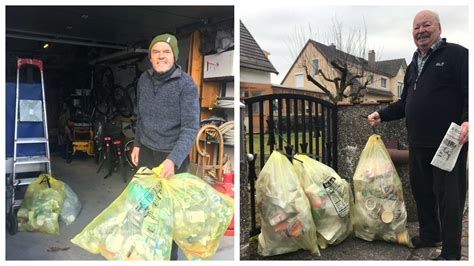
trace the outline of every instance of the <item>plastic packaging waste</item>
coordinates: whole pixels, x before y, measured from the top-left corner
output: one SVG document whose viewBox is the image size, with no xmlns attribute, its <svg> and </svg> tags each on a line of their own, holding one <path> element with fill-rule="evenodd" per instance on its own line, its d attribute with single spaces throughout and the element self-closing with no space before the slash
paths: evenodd
<svg viewBox="0 0 474 266">
<path fill-rule="evenodd" d="M 41 174 L 29 185 L 26 192 L 20 208 L 17 213 L 18 223 L 18 231 L 43 232 L 55 235 L 60 235 L 59 231 L 58 218 L 61 212 L 65 197 L 64 187 L 64 183 L 46 174 Z"/>
<path fill-rule="evenodd" d="M 64 202 L 60 216 L 60 219 L 67 225 L 69 225 L 75 221 L 81 211 L 82 205 L 76 193 L 72 190 L 70 186 L 65 183 L 64 184 L 65 199 Z"/>
<path fill-rule="evenodd" d="M 258 253 L 263 256 L 268 256 L 287 253 L 302 249 L 308 250 L 314 255 L 319 255 L 319 251 L 317 241 L 316 228 L 312 218 L 309 202 L 302 188 L 299 183 L 297 175 L 290 161 L 281 153 L 274 151 L 261 171 L 256 182 L 256 200 L 257 206 L 260 212 L 261 224 L 261 232 L 258 238 Z"/>
<path fill-rule="evenodd" d="M 230 223 L 233 216 L 233 198 L 220 193 L 199 178 L 190 174 L 184 173 L 174 176 L 170 181 L 170 186 L 173 193 L 174 217 L 173 229 L 173 239 L 183 252 L 187 259 L 192 260 L 210 259 L 215 254 L 221 239 Z"/>
<path fill-rule="evenodd" d="M 70 241 L 92 253 L 99 253 L 109 260 L 170 260 L 172 239 L 178 244 L 188 259 L 208 259 L 214 255 L 220 240 L 230 222 L 233 212 L 233 201 L 230 197 L 220 194 L 200 179 L 189 174 L 179 174 L 166 179 L 159 177 L 162 166 L 151 170 L 144 167 L 139 169 L 129 184 L 117 199 Z"/>
<path fill-rule="evenodd" d="M 404 201 L 401 181 L 380 136 L 374 134 L 369 139 L 362 153 L 353 178 L 354 185 L 355 201 L 353 216 L 354 230 L 357 237 L 370 241 L 378 239 L 401 244 L 411 247 L 412 245 L 406 226 L 407 220 L 407 214 Z"/>
<path fill-rule="evenodd" d="M 326 248 L 328 244 L 339 244 L 352 233 L 352 224 L 350 216 L 350 210 L 353 204 L 353 198 L 352 191 L 347 181 L 343 179 L 330 167 L 305 155 L 298 154 L 293 161 L 294 166 L 304 191 L 310 202 L 312 216 L 316 226 L 318 234 L 318 242 L 320 248 Z"/>
<path fill-rule="evenodd" d="M 143 173 L 143 168 L 136 173 L 141 174 L 141 178 L 133 178 L 123 192 L 104 210 L 96 217 L 77 235 L 70 241 L 93 254 L 100 254 L 109 260 L 169 260 L 171 252 L 172 236 L 172 201 L 167 186 L 163 186 L 162 178 L 156 178 L 153 172 Z"/>
</svg>

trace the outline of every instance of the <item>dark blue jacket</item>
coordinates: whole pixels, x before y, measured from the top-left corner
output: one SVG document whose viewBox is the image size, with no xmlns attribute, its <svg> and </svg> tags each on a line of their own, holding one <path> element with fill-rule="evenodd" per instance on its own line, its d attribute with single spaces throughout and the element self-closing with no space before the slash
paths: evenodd
<svg viewBox="0 0 474 266">
<path fill-rule="evenodd" d="M 438 49 L 434 50 L 427 60 L 419 77 L 416 56 L 407 68 L 404 80 L 404 87 L 400 100 L 379 111 L 381 121 L 389 121 L 406 117 L 406 123 L 408 135 L 408 142 L 411 147 L 438 147 L 450 124 L 454 122 L 459 125 L 463 122 L 468 121 L 468 50 L 460 45 L 449 43 L 444 40 Z"/>
</svg>

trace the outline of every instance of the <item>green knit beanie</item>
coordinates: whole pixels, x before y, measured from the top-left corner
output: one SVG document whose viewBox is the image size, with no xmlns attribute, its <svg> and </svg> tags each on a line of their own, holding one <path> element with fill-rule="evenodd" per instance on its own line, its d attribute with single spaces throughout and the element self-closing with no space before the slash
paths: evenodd
<svg viewBox="0 0 474 266">
<path fill-rule="evenodd" d="M 153 39 L 150 44 L 148 51 L 148 55 L 150 59 L 151 57 L 151 49 L 153 46 L 154 45 L 159 42 L 164 42 L 168 43 L 171 47 L 173 52 L 175 63 L 178 59 L 179 51 L 178 47 L 178 43 L 176 37 L 170 34 L 162 34 L 153 38 Z"/>
</svg>

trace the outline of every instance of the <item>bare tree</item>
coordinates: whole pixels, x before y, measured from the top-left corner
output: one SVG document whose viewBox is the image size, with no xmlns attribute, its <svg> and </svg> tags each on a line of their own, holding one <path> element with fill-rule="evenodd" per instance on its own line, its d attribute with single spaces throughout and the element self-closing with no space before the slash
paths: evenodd
<svg viewBox="0 0 474 266">
<path fill-rule="evenodd" d="M 304 70 L 307 80 L 314 84 L 324 92 L 332 102 L 336 103 L 348 97 L 352 103 L 360 98 L 361 91 L 374 81 L 366 72 L 370 67 L 368 61 L 363 58 L 367 55 L 367 29 L 364 22 L 364 29 L 352 28 L 345 31 L 342 23 L 336 18 L 332 18 L 332 25 L 329 30 L 327 41 L 329 49 L 324 52 L 328 61 L 332 68 L 322 68 L 318 67 L 317 72 L 312 61 L 317 58 L 316 41 L 316 36 L 313 32 L 311 25 L 308 25 L 307 30 L 302 27 L 297 28 L 289 40 L 288 45 L 293 58 L 299 58 L 295 65 Z"/>
</svg>

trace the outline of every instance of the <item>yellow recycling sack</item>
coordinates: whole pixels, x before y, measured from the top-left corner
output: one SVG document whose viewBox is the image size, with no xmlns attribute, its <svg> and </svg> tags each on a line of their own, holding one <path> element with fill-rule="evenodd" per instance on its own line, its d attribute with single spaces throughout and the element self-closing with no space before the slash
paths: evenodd
<svg viewBox="0 0 474 266">
<path fill-rule="evenodd" d="M 319 255 L 319 251 L 317 241 L 316 228 L 312 218 L 310 206 L 307 198 L 302 188 L 299 183 L 297 175 L 291 163 L 284 155 L 277 151 L 273 151 L 265 165 L 261 171 L 256 182 L 256 203 L 260 213 L 261 223 L 261 232 L 258 237 L 258 253 L 263 256 L 268 256 L 282 254 L 292 252 L 301 249 L 309 250 L 314 255 Z"/>
<path fill-rule="evenodd" d="M 77 235 L 70 241 L 93 254 L 100 254 L 109 260 L 169 260 L 171 252 L 172 238 L 172 200 L 170 196 L 169 185 L 151 171 L 145 168 L 140 168 L 136 175 L 141 178 L 133 178 L 121 194 L 104 210 Z"/>
<path fill-rule="evenodd" d="M 100 214 L 76 236 L 70 241 L 92 253 L 99 253 L 109 260 L 170 260 L 171 248 L 173 239 L 181 248 L 188 259 L 208 259 L 214 255 L 220 239 L 228 226 L 233 212 L 233 200 L 215 191 L 201 180 L 189 174 L 179 174 L 166 179 L 159 177 L 163 165 L 152 170 L 144 167 L 139 169 L 134 177 L 119 197 Z"/>
<path fill-rule="evenodd" d="M 43 232 L 55 235 L 59 235 L 59 231 L 58 218 L 61 212 L 65 197 L 64 188 L 64 183 L 46 174 L 41 174 L 29 185 L 26 192 L 20 208 L 17 214 L 19 231 L 39 232 Z"/>
<path fill-rule="evenodd" d="M 407 220 L 407 213 L 405 207 L 401 181 L 380 136 L 373 134 L 369 139 L 362 153 L 353 178 L 355 198 L 355 203 L 353 215 L 354 230 L 356 236 L 365 240 L 370 241 L 378 239 L 401 244 L 411 247 L 412 245 L 406 226 Z"/>
<path fill-rule="evenodd" d="M 221 239 L 230 224 L 233 214 L 233 208 L 234 202 L 232 198 L 226 195 L 220 193 L 198 177 L 186 173 L 176 175 L 169 180 L 169 184 L 172 195 L 174 208 L 173 239 L 183 252 L 188 260 L 192 260 L 211 259 L 218 247 Z"/>
<path fill-rule="evenodd" d="M 293 164 L 298 175 L 302 186 L 310 203 L 312 216 L 316 226 L 318 234 L 318 242 L 320 248 L 326 248 L 328 244 L 339 244 L 352 233 L 352 224 L 350 216 L 350 210 L 353 204 L 353 198 L 352 191 L 348 182 L 340 177 L 333 169 L 326 165 L 305 155 L 298 154 L 294 157 Z"/>
</svg>

